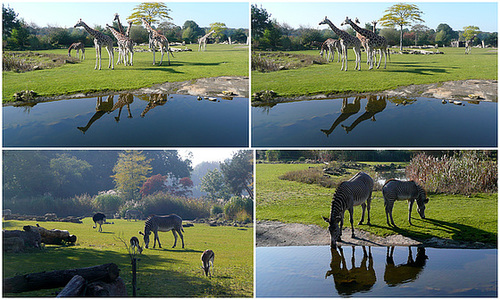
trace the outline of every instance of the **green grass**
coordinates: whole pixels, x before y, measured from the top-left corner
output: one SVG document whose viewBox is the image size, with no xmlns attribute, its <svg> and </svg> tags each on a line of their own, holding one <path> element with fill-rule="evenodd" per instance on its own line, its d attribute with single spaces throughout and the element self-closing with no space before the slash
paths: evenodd
<svg viewBox="0 0 500 300">
<path fill-rule="evenodd" d="M 405 55 L 393 54 L 387 64 L 387 69 L 383 69 L 383 61 L 380 69 L 368 70 L 366 63 L 366 55 L 362 52 L 361 71 L 354 70 L 354 55 L 351 49 L 348 54 L 348 72 L 340 71 L 340 63 L 335 62 L 321 65 L 314 64 L 304 68 L 266 73 L 252 71 L 252 93 L 264 90 L 273 90 L 280 96 L 312 95 L 323 93 L 357 93 L 381 91 L 414 84 L 426 84 L 440 82 L 473 79 L 497 79 L 497 49 L 478 49 L 474 48 L 471 55 L 464 55 L 464 48 L 439 48 L 445 55 Z M 319 51 L 315 50 L 310 51 L 290 52 L 296 54 L 308 54 L 319 58 Z"/>
<path fill-rule="evenodd" d="M 145 249 L 138 264 L 138 296 L 143 297 L 161 296 L 168 297 L 253 297 L 253 228 L 213 227 L 203 224 L 195 224 L 195 226 L 184 228 L 185 249 L 181 249 L 180 238 L 176 248 L 170 248 L 173 244 L 173 234 L 160 232 L 160 239 L 163 249 Z M 111 220 L 114 224 L 104 225 L 102 234 L 92 227 L 93 223 L 90 218 L 85 218 L 83 224 L 52 222 L 40 222 L 40 226 L 50 229 L 65 229 L 78 237 L 76 245 L 66 247 L 48 245 L 40 251 L 35 250 L 25 253 L 3 255 L 3 278 L 29 273 L 86 267 L 113 262 L 119 266 L 120 274 L 127 286 L 128 294 L 132 296 L 130 259 L 124 245 L 117 237 L 121 237 L 128 242 L 131 236 L 139 236 L 138 231 L 143 230 L 144 222 L 129 222 L 121 220 Z M 215 253 L 215 267 L 214 276 L 210 279 L 202 274 L 200 256 L 205 249 L 212 249 Z M 54 292 L 61 289 L 35 291 L 18 294 L 9 294 L 3 296 L 37 297 L 44 296 L 54 296 Z M 21 229 L 25 225 L 35 225 L 35 221 L 4 221 L 2 229 Z"/>
<path fill-rule="evenodd" d="M 95 62 L 95 51 L 92 47 L 86 49 L 86 58 L 81 63 L 64 65 L 56 68 L 23 73 L 3 72 L 3 102 L 13 101 L 13 94 L 23 90 L 33 90 L 41 96 L 47 96 L 110 90 L 110 91 L 131 90 L 166 82 L 179 82 L 203 78 L 223 76 L 248 76 L 248 62 L 249 56 L 248 48 L 236 45 L 208 45 L 206 52 L 198 52 L 194 44 L 187 46 L 194 51 L 174 53 L 175 57 L 170 59 L 172 65 L 168 66 L 166 53 L 161 66 L 152 66 L 153 56 L 151 52 L 134 52 L 134 65 L 126 67 L 122 64 L 115 66 L 114 70 L 108 69 L 108 53 L 104 49 L 102 55 L 102 70 L 94 70 Z M 61 50 L 39 51 L 43 53 L 52 53 L 67 55 L 67 50 Z M 156 59 L 157 65 L 161 56 L 157 51 Z M 115 64 L 118 55 L 115 51 Z"/>
<path fill-rule="evenodd" d="M 408 211 L 407 201 L 399 201 L 394 205 L 393 216 L 398 229 L 387 227 L 382 193 L 378 191 L 373 193 L 371 216 L 371 226 L 365 225 L 356 225 L 361 216 L 361 206 L 354 208 L 355 227 L 383 237 L 397 233 L 420 240 L 424 240 L 433 237 L 446 238 L 461 241 L 474 241 L 496 244 L 497 236 L 497 204 L 498 194 L 478 194 L 470 197 L 459 195 L 429 194 L 430 201 L 426 206 L 426 219 L 420 219 L 417 212 L 415 203 L 412 218 L 414 226 L 410 226 L 407 221 Z M 277 179 L 280 175 L 293 170 L 306 169 L 310 166 L 317 166 L 319 165 L 296 164 L 257 164 L 256 169 L 256 220 L 272 220 L 290 223 L 315 224 L 326 228 L 327 224 L 322 220 L 322 216 L 329 217 L 331 201 L 335 190 L 314 185 Z M 345 213 L 344 226 L 350 226 L 348 213 Z"/>
</svg>

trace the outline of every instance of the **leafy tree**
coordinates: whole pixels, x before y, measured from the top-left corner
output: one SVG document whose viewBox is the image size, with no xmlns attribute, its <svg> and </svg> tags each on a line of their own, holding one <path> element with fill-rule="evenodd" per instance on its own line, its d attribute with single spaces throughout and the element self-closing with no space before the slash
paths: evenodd
<svg viewBox="0 0 500 300">
<path fill-rule="evenodd" d="M 199 26 L 196 22 L 191 20 L 186 20 L 182 28 L 183 32 L 182 33 L 182 39 L 187 42 L 193 43 L 197 42 L 197 38 L 200 36 L 205 34 L 204 30 L 201 28 Z"/>
<path fill-rule="evenodd" d="M 270 18 L 272 16 L 263 8 L 258 8 L 258 6 L 252 3 L 251 8 L 251 24 L 252 32 L 251 30 L 252 39 L 258 39 L 263 36 L 266 29 L 269 30 L 273 29 L 273 24 Z"/>
<path fill-rule="evenodd" d="M 187 27 L 187 28 L 183 30 L 182 35 L 182 40 L 187 43 L 191 43 L 195 42 L 198 35 L 194 32 L 193 28 L 189 27 Z"/>
<path fill-rule="evenodd" d="M 439 44 L 444 45 L 448 45 L 452 40 L 457 39 L 459 38 L 458 32 L 454 31 L 448 24 L 442 23 L 440 24 L 439 24 L 436 30 L 436 32 L 435 41 Z"/>
<path fill-rule="evenodd" d="M 479 27 L 475 26 L 467 26 L 463 27 L 463 31 L 464 30 L 462 34 L 464 40 L 469 40 L 473 38 L 475 36 L 479 35 L 481 31 L 480 31 Z"/>
<path fill-rule="evenodd" d="M 249 150 L 241 150 L 234 154 L 231 160 L 227 160 L 220 165 L 225 181 L 231 192 L 233 194 L 240 197 L 244 189 L 253 200 L 253 152 Z"/>
<path fill-rule="evenodd" d="M 417 46 L 418 42 L 418 38 L 421 33 L 424 33 L 430 30 L 430 28 L 422 24 L 417 24 L 413 26 L 412 27 L 412 31 L 415 32 L 415 46 Z"/>
<path fill-rule="evenodd" d="M 222 173 L 218 169 L 214 169 L 204 174 L 206 175 L 202 178 L 201 187 L 201 191 L 207 193 L 208 198 L 214 201 L 219 199 L 223 199 L 225 201 L 229 200 L 231 195 L 228 187 L 225 181 Z"/>
<path fill-rule="evenodd" d="M 220 42 L 226 39 L 226 37 L 224 33 L 227 29 L 227 27 L 225 23 L 217 22 L 215 22 L 210 24 L 210 31 L 215 31 L 213 35 L 218 42 Z"/>
<path fill-rule="evenodd" d="M 160 2 L 145 2 L 138 5 L 133 9 L 133 13 L 126 19 L 134 21 L 134 24 L 142 24 L 141 18 L 145 18 L 150 24 L 159 23 L 163 20 L 170 20 L 172 19 L 169 14 L 171 11 L 164 3 Z"/>
<path fill-rule="evenodd" d="M 17 29 L 21 28 L 22 22 L 22 21 L 18 19 L 18 15 L 13 9 L 9 7 L 5 7 L 3 3 L 2 5 L 2 25 L 3 23 L 2 34 L 3 38 L 5 39 L 10 36 L 13 29 Z"/>
<path fill-rule="evenodd" d="M 384 15 L 379 21 L 382 26 L 392 27 L 393 26 L 400 26 L 400 49 L 402 52 L 403 46 L 403 26 L 410 26 L 414 22 L 425 22 L 421 17 L 423 13 L 415 4 L 403 3 L 399 3 L 390 7 L 386 10 Z"/>
<path fill-rule="evenodd" d="M 84 182 L 85 177 L 90 171 L 92 167 L 88 162 L 79 159 L 67 153 L 57 155 L 57 157 L 50 160 L 50 168 L 54 175 L 58 192 L 53 194 L 62 197 L 68 197 L 77 194 L 81 194 L 85 193 L 86 189 Z"/>
<path fill-rule="evenodd" d="M 167 179 L 167 176 L 162 176 L 161 174 L 157 174 L 152 176 L 146 180 L 140 190 L 142 197 L 153 194 L 157 192 L 165 190 L 166 186 L 165 183 Z"/>
<path fill-rule="evenodd" d="M 126 150 L 125 152 L 119 153 L 119 158 L 113 169 L 114 173 L 113 177 L 116 184 L 116 188 L 126 200 L 132 200 L 138 198 L 139 189 L 147 179 L 147 175 L 151 172 L 152 168 L 150 164 L 150 160 L 146 159 L 146 156 L 142 154 L 142 151 L 132 150 Z"/>
<path fill-rule="evenodd" d="M 152 168 L 153 173 L 158 174 L 163 174 L 169 177 L 173 178 L 177 178 L 189 177 L 192 170 L 191 164 L 191 160 L 187 159 L 184 160 L 179 154 L 177 150 L 165 150 L 161 151 L 155 150 L 149 151 L 143 151 L 143 153 L 150 161 Z"/>
</svg>

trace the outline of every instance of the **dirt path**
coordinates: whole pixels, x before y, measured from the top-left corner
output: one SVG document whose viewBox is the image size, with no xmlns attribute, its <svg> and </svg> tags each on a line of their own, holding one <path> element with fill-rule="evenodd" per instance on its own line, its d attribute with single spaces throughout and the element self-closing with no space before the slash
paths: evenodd
<svg viewBox="0 0 500 300">
<path fill-rule="evenodd" d="M 275 221 L 257 221 L 256 226 L 256 247 L 286 246 L 299 246 L 330 245 L 330 236 L 327 230 L 317 225 L 309 225 L 293 223 L 283 223 Z M 351 238 L 351 232 L 350 228 L 344 228 L 342 237 L 343 241 L 338 244 L 343 245 L 385 246 L 413 246 L 422 245 L 427 247 L 446 248 L 493 248 L 495 245 L 488 245 L 481 243 L 475 243 L 459 242 L 447 239 L 433 238 L 422 242 L 397 234 L 384 237 L 377 236 L 372 234 L 355 228 L 355 238 Z"/>
</svg>

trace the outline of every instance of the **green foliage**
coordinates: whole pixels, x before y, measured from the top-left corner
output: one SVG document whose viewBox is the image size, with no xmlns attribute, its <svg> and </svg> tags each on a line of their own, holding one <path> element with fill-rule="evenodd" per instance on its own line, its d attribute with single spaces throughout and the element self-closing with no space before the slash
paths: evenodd
<svg viewBox="0 0 500 300">
<path fill-rule="evenodd" d="M 131 20 L 138 25 L 142 24 L 141 18 L 146 19 L 150 24 L 159 23 L 163 20 L 168 20 L 172 19 L 169 14 L 171 11 L 164 3 L 160 2 L 144 2 L 139 4 L 133 9 L 133 13 L 126 19 Z"/>
<path fill-rule="evenodd" d="M 87 215 L 93 212 L 92 197 L 87 194 L 83 194 L 72 198 L 56 198 L 49 194 L 44 194 L 46 195 L 26 197 L 4 198 L 2 204 L 4 208 L 11 209 L 14 214 L 21 214 L 41 216 L 45 215 L 47 213 L 55 213 L 58 217 L 63 217 L 71 215 L 74 216 L 80 216 Z"/>
<path fill-rule="evenodd" d="M 227 29 L 227 27 L 225 23 L 217 22 L 215 22 L 210 24 L 210 30 L 208 31 L 215 31 L 215 34 L 214 32 L 213 37 L 215 37 L 217 41 L 217 42 L 221 42 L 227 39 L 224 33 Z"/>
<path fill-rule="evenodd" d="M 323 187 L 332 188 L 336 187 L 340 183 L 339 179 L 335 179 L 326 176 L 321 168 L 314 168 L 310 168 L 301 170 L 297 170 L 291 171 L 279 176 L 279 179 L 300 182 L 308 184 L 316 184 Z"/>
<path fill-rule="evenodd" d="M 147 176 L 151 171 L 152 167 L 150 165 L 151 160 L 147 160 L 141 151 L 131 150 L 126 150 L 119 154 L 119 158 L 113 170 L 116 174 L 112 176 L 116 183 L 116 188 L 123 196 L 125 200 L 138 199 L 139 197 L 139 190 L 143 183 L 147 180 Z"/>
<path fill-rule="evenodd" d="M 183 219 L 190 220 L 198 218 L 205 218 L 210 216 L 211 203 L 202 199 L 181 197 L 161 192 L 147 196 L 142 199 L 141 207 L 142 205 L 141 211 L 143 211 L 145 216 L 154 214 L 159 215 L 163 215 L 175 213 L 183 218 Z"/>
<path fill-rule="evenodd" d="M 211 215 L 214 216 L 215 216 L 224 212 L 224 210 L 222 206 L 215 204 L 217 205 L 213 205 L 211 209 Z"/>
<path fill-rule="evenodd" d="M 423 153 L 419 154 L 413 158 L 406 169 L 407 177 L 421 184 L 428 191 L 436 193 L 446 193 L 468 195 L 476 193 L 490 192 L 494 192 L 498 190 L 498 171 L 497 162 L 492 160 L 481 151 L 468 151 L 461 151 L 453 156 L 434 157 Z"/>
<path fill-rule="evenodd" d="M 250 198 L 244 198 L 242 197 L 234 196 L 224 205 L 224 213 L 227 219 L 237 220 L 242 221 L 250 221 L 253 214 L 253 200 Z M 245 220 L 241 220 L 242 217 Z"/>
<path fill-rule="evenodd" d="M 229 188 L 225 182 L 223 174 L 217 169 L 212 170 L 207 172 L 202 179 L 201 184 L 201 191 L 208 193 L 207 197 L 213 201 L 218 199 L 229 200 L 230 198 L 230 193 Z"/>
<path fill-rule="evenodd" d="M 118 212 L 120 208 L 124 202 L 122 198 L 120 196 L 111 194 L 102 194 L 97 196 L 96 196 L 92 202 L 92 205 L 94 209 L 94 211 L 107 212 Z"/>
<path fill-rule="evenodd" d="M 395 26 L 399 26 L 400 30 L 400 50 L 404 49 L 403 48 L 403 27 L 408 26 L 415 22 L 425 22 L 420 16 L 424 13 L 414 4 L 403 3 L 399 3 L 392 6 L 386 10 L 384 16 L 379 20 L 379 24 L 383 26 L 391 27 Z"/>
<path fill-rule="evenodd" d="M 475 26 L 466 26 L 463 28 L 463 32 L 462 35 L 465 40 L 468 40 L 476 36 L 480 33 L 480 31 L 479 27 Z"/>
<path fill-rule="evenodd" d="M 178 245 L 172 250 L 173 237 L 170 232 L 159 232 L 163 248 L 145 249 L 137 266 L 138 297 L 145 297 L 206 298 L 253 297 L 253 253 L 254 245 L 253 241 L 254 231 L 252 227 L 245 228 L 228 226 L 211 227 L 207 224 L 195 224 L 195 227 L 184 227 L 185 250 Z M 120 238 L 126 242 L 133 236 L 139 237 L 138 231 L 143 230 L 144 222 L 131 222 L 124 220 L 112 220 L 113 224 L 103 224 L 103 233 L 99 233 L 93 228 L 92 218 L 85 218 L 82 224 L 51 222 L 39 223 L 47 229 L 57 228 L 67 230 L 78 237 L 76 245 L 69 247 L 47 245 L 43 250 L 26 253 L 3 253 L 3 278 L 23 274 L 55 270 L 83 268 L 111 262 L 117 264 L 120 270 L 120 277 L 124 280 L 128 295 L 132 296 L 132 274 L 130 258 L 126 248 Z M 215 253 L 215 271 L 211 279 L 202 275 L 200 256 L 205 249 L 212 249 Z M 3 295 L 5 297 L 47 297 L 55 295 L 61 288 L 22 293 Z M 36 221 L 5 221 L 2 229 L 13 230 L 21 230 L 24 225 L 36 225 Z"/>
<path fill-rule="evenodd" d="M 231 159 L 219 164 L 226 183 L 230 191 L 233 195 L 240 196 L 244 190 L 253 199 L 253 167 L 254 163 L 253 152 L 249 150 L 240 150 L 235 153 Z"/>
</svg>

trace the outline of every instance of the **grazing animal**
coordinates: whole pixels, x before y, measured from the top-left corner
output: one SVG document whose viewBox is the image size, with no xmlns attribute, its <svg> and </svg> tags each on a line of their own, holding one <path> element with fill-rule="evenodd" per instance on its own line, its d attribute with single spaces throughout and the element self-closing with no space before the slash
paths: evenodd
<svg viewBox="0 0 500 300">
<path fill-rule="evenodd" d="M 352 233 L 352 237 L 355 238 L 353 223 L 353 206 L 362 205 L 362 217 L 358 224 L 359 225 L 364 222 L 365 210 L 367 207 L 368 215 L 367 225 L 370 225 L 370 211 L 371 197 L 374 183 L 372 178 L 367 174 L 363 172 L 359 172 L 347 181 L 342 182 L 335 191 L 331 205 L 330 218 L 322 217 L 329 224 L 328 229 L 331 236 L 331 243 L 332 247 L 336 245 L 336 242 L 341 240 L 342 231 L 345 211 L 348 210 L 350 214 L 350 220 Z"/>
<path fill-rule="evenodd" d="M 125 217 L 127 220 L 134 219 L 136 220 L 141 219 L 142 214 L 139 210 L 131 209 L 130 209 L 125 212 Z"/>
<path fill-rule="evenodd" d="M 138 233 L 144 236 L 145 249 L 149 247 L 149 237 L 152 232 L 154 233 L 154 242 L 153 249 L 156 245 L 156 241 L 158 241 L 159 248 L 161 248 L 161 244 L 159 239 L 158 232 L 159 231 L 165 232 L 172 231 L 175 239 L 174 244 L 172 248 L 175 248 L 177 241 L 177 232 L 181 238 L 182 244 L 182 248 L 184 248 L 184 243 L 183 236 L 182 232 L 184 231 L 182 225 L 182 218 L 174 214 L 169 215 L 161 216 L 149 216 L 145 223 L 144 233 L 140 232 Z"/>
<path fill-rule="evenodd" d="M 130 240 L 130 245 L 132 249 L 136 250 L 139 254 L 141 254 L 143 250 L 141 246 L 140 245 L 139 239 L 137 237 L 133 236 Z"/>
<path fill-rule="evenodd" d="M 213 30 L 210 31 L 210 32 L 201 37 L 200 37 L 198 41 L 199 45 L 198 51 L 205 51 L 206 49 L 206 44 L 208 37 L 212 34 L 216 32 Z"/>
<path fill-rule="evenodd" d="M 341 50 L 341 46 L 339 41 L 329 38 L 322 43 L 320 53 L 320 57 L 323 57 L 323 53 L 326 48 L 327 56 L 327 62 L 331 61 L 330 60 L 330 56 L 332 59 L 332 61 L 334 61 L 335 51 L 339 52 L 338 53 L 338 62 L 340 62 Z"/>
<path fill-rule="evenodd" d="M 112 38 L 98 31 L 91 28 L 85 23 L 80 19 L 74 26 L 74 28 L 79 27 L 83 27 L 90 35 L 94 37 L 94 43 L 96 51 L 96 63 L 95 68 L 96 70 L 98 65 L 101 71 L 101 53 L 102 47 L 105 47 L 108 53 L 110 59 L 109 60 L 108 68 L 114 69 L 114 61 L 113 42 Z"/>
<path fill-rule="evenodd" d="M 93 220 L 95 224 L 93 227 L 94 229 L 98 226 L 96 225 L 99 224 L 99 232 L 102 232 L 102 225 L 106 220 L 106 216 L 102 213 L 97 213 L 93 216 Z"/>
<path fill-rule="evenodd" d="M 68 56 L 71 57 L 71 50 L 74 49 L 76 50 L 77 57 L 80 58 L 79 52 L 81 49 L 82 53 L 82 59 L 85 59 L 85 51 L 84 44 L 81 42 L 77 42 L 72 44 L 71 44 L 69 48 L 68 49 Z"/>
<path fill-rule="evenodd" d="M 429 202 L 429 200 L 424 189 L 413 181 L 402 181 L 394 179 L 389 179 L 384 185 L 382 190 L 384 201 L 387 225 L 397 227 L 394 222 L 392 214 L 393 207 L 395 200 L 408 200 L 409 208 L 408 220 L 410 225 L 412 225 L 411 218 L 412 207 L 415 200 L 416 200 L 418 206 L 417 211 L 422 219 L 425 219 L 425 204 Z M 390 222 L 388 221 L 390 216 Z"/>
<path fill-rule="evenodd" d="M 201 256 L 202 264 L 202 269 L 203 269 L 206 276 L 211 276 L 210 267 L 211 267 L 211 265 L 213 270 L 214 258 L 214 252 L 211 250 L 205 250 Z"/>
</svg>

